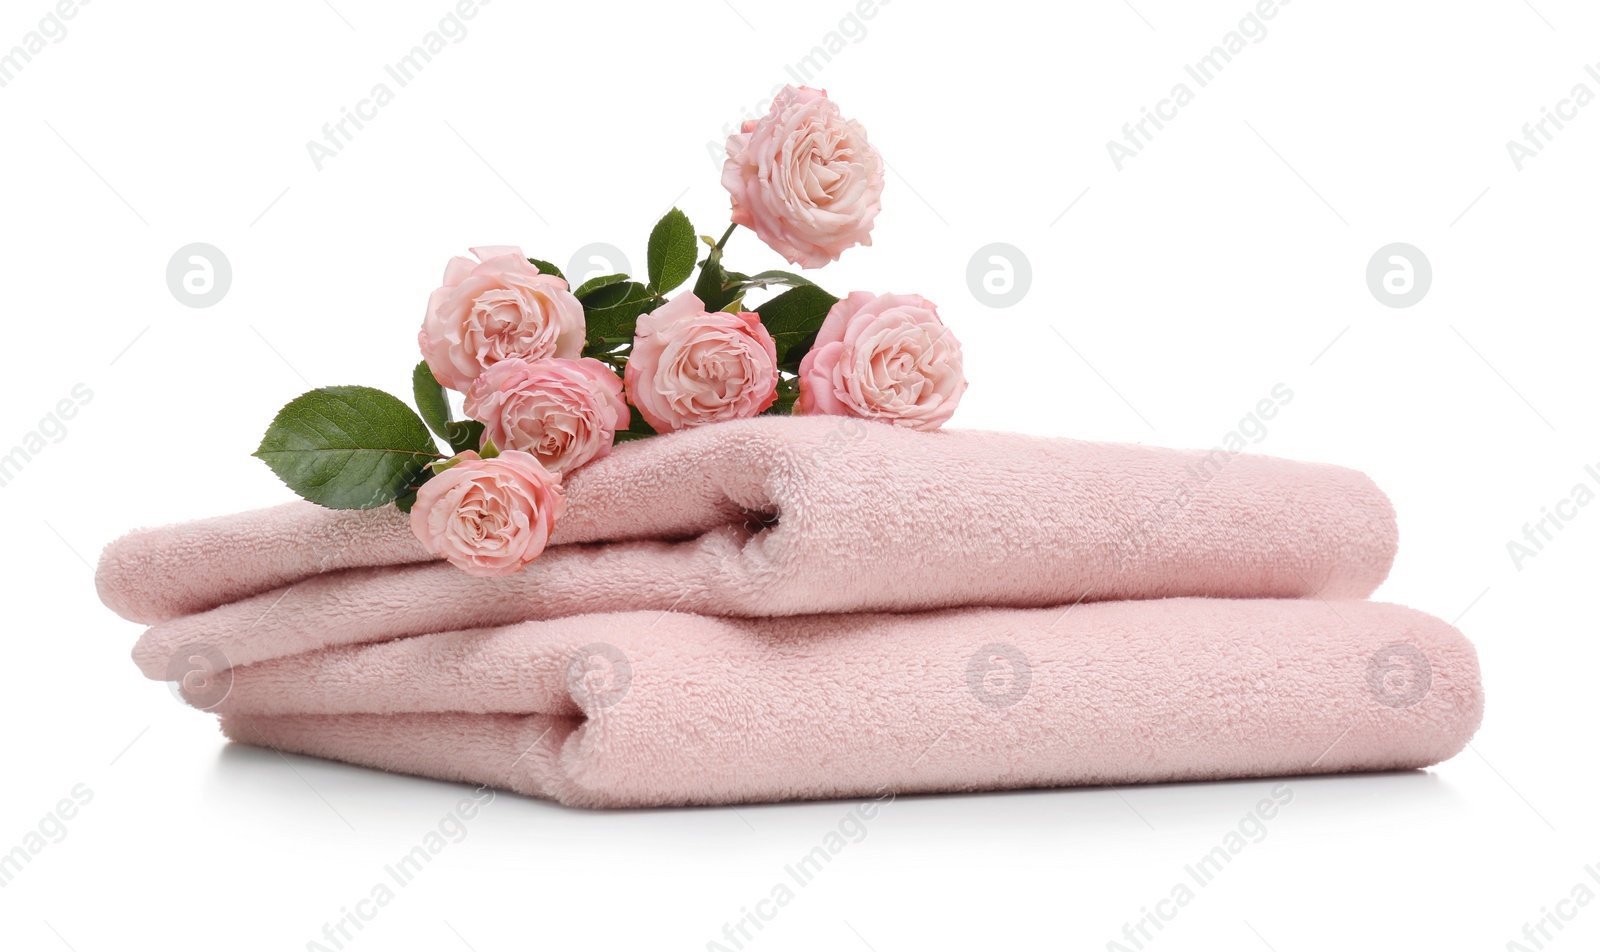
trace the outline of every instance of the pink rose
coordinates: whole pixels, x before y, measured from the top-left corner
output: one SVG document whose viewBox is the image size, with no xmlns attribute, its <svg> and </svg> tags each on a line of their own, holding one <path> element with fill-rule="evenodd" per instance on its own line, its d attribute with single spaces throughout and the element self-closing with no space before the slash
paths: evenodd
<svg viewBox="0 0 1600 952">
<path fill-rule="evenodd" d="M 831 308 L 813 346 L 799 365 L 799 396 L 796 408 L 798 413 L 845 415 L 881 420 L 921 430 L 934 430 L 949 419 L 966 387 L 960 344 L 939 319 L 935 305 L 920 296 L 854 292 Z"/>
<path fill-rule="evenodd" d="M 576 360 L 549 358 L 530 361 L 511 357 L 491 365 L 468 389 L 465 400 L 466 415 L 485 424 L 485 434 L 498 448 L 528 452 L 553 473 L 564 474 L 606 454 L 611 450 L 616 429 L 628 427 L 630 413 L 622 397 L 622 383 L 616 373 L 599 361 L 588 357 Z"/>
<path fill-rule="evenodd" d="M 754 417 L 775 402 L 778 379 L 775 344 L 756 313 L 706 312 L 700 299 L 687 291 L 637 320 L 634 344 L 624 373 L 628 398 L 655 430 L 665 432 L 716 421 Z"/>
<path fill-rule="evenodd" d="M 459 461 L 421 486 L 409 517 L 412 531 L 429 551 L 476 577 L 495 577 L 513 574 L 542 553 L 555 523 L 566 507 L 557 478 L 528 453 L 509 451 L 487 460 L 470 451 L 459 454 Z"/>
<path fill-rule="evenodd" d="M 585 324 L 583 309 L 562 278 L 540 273 L 516 247 L 494 246 L 471 249 L 481 264 L 464 257 L 453 258 L 446 267 L 444 285 L 431 294 L 419 339 L 421 351 L 436 379 L 445 387 L 464 392 L 478 375 L 497 362 L 510 358 L 579 357 L 584 346 Z"/>
<path fill-rule="evenodd" d="M 743 123 L 742 132 L 729 137 L 722 181 L 732 196 L 732 222 L 752 228 L 760 238 L 790 262 L 805 268 L 817 268 L 837 259 L 844 251 L 858 244 L 871 245 L 870 233 L 884 187 L 884 163 L 859 123 L 843 119 L 825 91 L 787 85 L 775 98 L 768 116 Z"/>
</svg>

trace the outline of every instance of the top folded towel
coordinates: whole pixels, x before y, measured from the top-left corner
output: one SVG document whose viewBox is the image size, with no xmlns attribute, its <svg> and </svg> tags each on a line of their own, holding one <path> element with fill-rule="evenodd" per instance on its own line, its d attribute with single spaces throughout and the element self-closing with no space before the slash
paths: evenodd
<svg viewBox="0 0 1600 952">
<path fill-rule="evenodd" d="M 974 605 L 1031 607 L 1089 600 L 1172 597 L 1366 597 L 1385 579 L 1397 547 L 1395 516 L 1388 499 L 1364 474 L 1338 467 L 1211 450 L 1178 450 L 973 431 L 921 432 L 845 418 L 767 416 L 701 427 L 625 445 L 566 480 L 567 511 L 555 531 L 552 550 L 574 544 L 644 540 L 696 549 L 702 557 L 664 564 L 706 571 L 705 549 L 713 542 L 715 578 L 678 580 L 686 587 L 714 585 L 731 614 L 780 615 L 820 612 L 913 610 Z M 206 610 L 333 570 L 431 561 L 398 510 L 336 511 L 298 502 L 268 509 L 133 533 L 106 547 L 96 581 L 104 603 L 129 620 L 152 623 Z"/>
</svg>

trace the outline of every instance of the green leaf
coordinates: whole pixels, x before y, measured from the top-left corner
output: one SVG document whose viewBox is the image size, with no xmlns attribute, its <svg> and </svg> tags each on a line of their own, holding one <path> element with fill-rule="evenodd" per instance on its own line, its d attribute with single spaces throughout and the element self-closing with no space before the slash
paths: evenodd
<svg viewBox="0 0 1600 952">
<path fill-rule="evenodd" d="M 414 400 L 422 419 L 435 434 L 442 438 L 448 439 L 448 426 L 451 421 L 451 410 L 443 387 L 437 382 L 426 361 L 420 361 L 413 370 L 413 390 Z"/>
<path fill-rule="evenodd" d="M 448 442 L 455 453 L 470 449 L 476 450 L 484 428 L 483 424 L 475 421 L 453 421 L 451 409 L 444 389 L 437 381 L 424 360 L 417 365 L 413 372 L 413 390 L 415 403 L 423 420 L 434 433 Z"/>
<path fill-rule="evenodd" d="M 415 505 L 419 488 L 436 474 L 434 470 L 431 464 L 423 469 L 419 475 L 403 490 L 396 496 L 395 503 L 398 509 L 404 513 L 409 513 Z"/>
<path fill-rule="evenodd" d="M 369 509 L 385 505 L 413 485 L 429 463 L 441 457 L 424 421 L 397 397 L 369 387 L 341 386 L 316 389 L 292 400 L 275 416 L 254 456 L 263 460 L 295 492 L 314 503 L 336 509 Z"/>
<path fill-rule="evenodd" d="M 778 295 L 756 308 L 763 324 L 774 339 L 780 368 L 785 369 L 795 366 L 812 344 L 828 312 L 838 299 L 815 285 L 804 285 Z"/>
<path fill-rule="evenodd" d="M 411 487 L 401 492 L 396 498 L 395 502 L 398 509 L 404 513 L 410 513 L 417 499 L 417 487 Z"/>
<path fill-rule="evenodd" d="M 714 247 L 709 252 L 707 257 L 700 265 L 700 274 L 692 291 L 708 312 L 718 311 L 727 305 L 734 297 L 727 287 L 727 276 L 721 264 L 722 251 Z"/>
<path fill-rule="evenodd" d="M 679 210 L 673 207 L 655 226 L 649 238 L 647 249 L 647 270 L 650 287 L 658 293 L 665 293 L 681 285 L 694 271 L 697 255 L 695 234 L 689 219 Z"/>
<path fill-rule="evenodd" d="M 745 290 L 781 286 L 793 288 L 802 287 L 816 287 L 815 283 L 799 275 L 782 271 L 770 270 L 749 276 L 740 276 L 739 286 Z"/>
<path fill-rule="evenodd" d="M 566 280 L 565 276 L 560 269 L 550 262 L 530 257 L 528 261 L 535 266 L 541 274 L 548 274 Z"/>
<path fill-rule="evenodd" d="M 796 379 L 792 377 L 780 383 L 776 399 L 773 405 L 763 413 L 779 415 L 791 414 L 799 396 L 798 387 Z"/>
<path fill-rule="evenodd" d="M 813 348 L 817 334 L 816 330 L 793 338 L 789 343 L 787 349 L 779 351 L 782 357 L 779 363 L 779 370 L 798 375 L 800 364 L 805 356 Z"/>
<path fill-rule="evenodd" d="M 647 299 L 653 296 L 651 291 L 641 283 L 626 280 L 603 286 L 587 293 L 584 303 L 586 311 L 604 310 L 630 301 Z"/>
<path fill-rule="evenodd" d="M 630 344 L 633 340 L 636 321 L 639 315 L 649 310 L 656 297 L 647 287 L 631 280 L 610 285 L 592 292 L 586 304 L 586 352 L 606 352 L 622 344 Z"/>
<path fill-rule="evenodd" d="M 453 421 L 447 425 L 445 438 L 450 445 L 453 452 L 458 453 L 479 448 L 485 428 L 483 423 L 476 421 Z"/>
<path fill-rule="evenodd" d="M 572 293 L 582 302 L 596 290 L 629 280 L 629 276 L 625 274 L 608 274 L 594 277 L 586 281 Z"/>
</svg>

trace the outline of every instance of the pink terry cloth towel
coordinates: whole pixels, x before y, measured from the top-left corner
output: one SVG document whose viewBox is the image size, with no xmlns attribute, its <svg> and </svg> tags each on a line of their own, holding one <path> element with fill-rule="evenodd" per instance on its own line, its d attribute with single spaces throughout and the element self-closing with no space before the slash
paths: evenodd
<svg viewBox="0 0 1600 952">
<path fill-rule="evenodd" d="M 1042 609 L 963 609 L 915 614 L 871 614 L 740 620 L 658 612 L 589 615 L 327 649 L 217 672 L 195 681 L 191 702 L 221 714 L 224 733 L 233 740 L 393 771 L 493 786 L 586 808 L 755 802 L 902 793 L 1201 780 L 1425 767 L 1459 753 L 1481 722 L 1483 699 L 1475 650 L 1453 626 L 1410 608 L 1364 601 L 1171 599 L 1106 602 Z"/>
<path fill-rule="evenodd" d="M 1078 601 L 1186 596 L 1359 598 L 1369 595 L 1386 576 L 1398 546 L 1393 508 L 1370 478 L 1349 469 L 1218 450 L 1194 451 L 971 431 L 922 432 L 846 418 L 770 416 L 711 425 L 620 446 L 566 479 L 567 509 L 545 554 L 517 577 L 477 580 L 429 556 L 396 508 L 333 512 L 306 502 L 130 534 L 106 548 L 96 577 L 103 602 L 128 619 L 156 624 L 259 596 L 246 612 L 274 603 L 289 586 L 316 580 L 318 596 L 351 600 L 353 613 L 447 602 L 456 607 L 499 599 L 498 615 L 462 617 L 433 631 L 587 611 L 678 609 L 716 615 L 764 616 L 978 606 L 1038 607 Z M 413 565 L 413 575 L 385 575 L 384 568 Z"/>
</svg>

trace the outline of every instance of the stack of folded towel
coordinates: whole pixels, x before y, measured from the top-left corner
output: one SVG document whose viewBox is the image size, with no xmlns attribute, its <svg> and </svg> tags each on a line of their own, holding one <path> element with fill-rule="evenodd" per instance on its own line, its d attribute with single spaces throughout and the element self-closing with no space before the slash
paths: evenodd
<svg viewBox="0 0 1600 952">
<path fill-rule="evenodd" d="M 133 652 L 147 677 L 174 681 L 236 741 L 598 807 L 721 803 L 917 792 L 1208 779 L 1423 767 L 1455 755 L 1481 721 L 1482 694 L 1475 650 L 1452 625 L 1407 608 L 1364 600 L 1386 576 L 1397 546 L 1393 507 L 1369 478 L 1347 469 L 1259 457 L 965 431 L 922 432 L 840 418 L 768 416 L 628 443 L 566 479 L 567 510 L 546 553 L 516 576 L 477 579 L 428 555 L 397 510 L 334 511 L 303 503 L 131 534 L 106 549 L 97 576 L 102 600 L 124 617 L 151 625 Z"/>
</svg>

